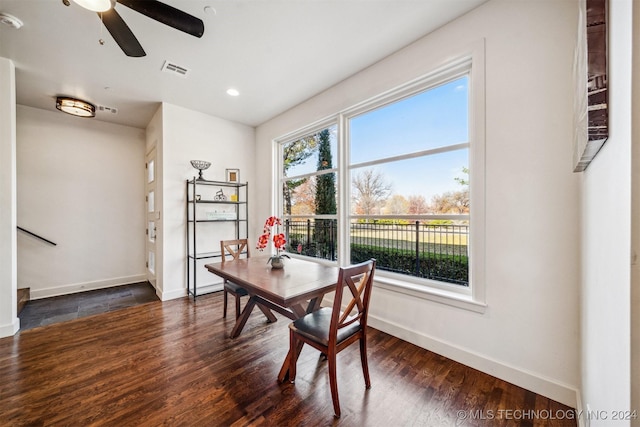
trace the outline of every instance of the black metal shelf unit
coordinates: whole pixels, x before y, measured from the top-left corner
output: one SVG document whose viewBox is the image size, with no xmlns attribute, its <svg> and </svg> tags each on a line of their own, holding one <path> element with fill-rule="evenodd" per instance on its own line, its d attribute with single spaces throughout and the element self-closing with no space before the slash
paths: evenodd
<svg viewBox="0 0 640 427">
<path fill-rule="evenodd" d="M 220 240 L 248 238 L 248 183 L 238 183 L 219 181 L 212 181 L 195 178 L 186 181 L 186 252 L 187 274 L 187 292 L 195 299 L 198 295 L 198 260 L 220 258 L 219 244 Z"/>
</svg>

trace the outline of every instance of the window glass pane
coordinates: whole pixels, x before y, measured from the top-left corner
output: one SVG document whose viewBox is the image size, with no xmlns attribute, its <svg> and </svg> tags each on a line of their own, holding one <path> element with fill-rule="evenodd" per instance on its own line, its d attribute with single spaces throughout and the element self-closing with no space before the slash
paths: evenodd
<svg viewBox="0 0 640 427">
<path fill-rule="evenodd" d="M 154 181 L 155 179 L 155 164 L 154 160 L 150 160 L 148 163 L 148 183 L 150 183 Z"/>
<path fill-rule="evenodd" d="M 154 191 L 150 191 L 148 194 L 148 212 L 154 212 L 155 208 L 154 207 Z"/>
<path fill-rule="evenodd" d="M 334 172 L 320 175 L 316 175 L 301 179 L 297 179 L 285 181 L 285 193 L 287 197 L 283 198 L 283 212 L 287 215 L 311 215 L 320 214 L 324 215 L 337 213 L 337 192 L 335 191 L 337 182 L 337 173 Z M 333 202 L 329 202 L 328 198 L 332 198 Z"/>
<path fill-rule="evenodd" d="M 351 215 L 430 214 L 469 214 L 468 148 L 432 155 L 379 164 L 371 167 L 355 168 L 351 170 Z"/>
<path fill-rule="evenodd" d="M 286 219 L 284 225 L 287 238 L 287 252 L 335 261 L 338 257 L 337 238 L 337 220 L 334 219 L 300 218 L 294 219 Z"/>
<path fill-rule="evenodd" d="M 336 152 L 337 154 L 337 126 L 334 125 L 325 129 L 296 140 L 283 144 L 283 173 L 284 177 L 297 176 L 312 173 L 321 169 L 328 169 L 337 167 Z M 321 142 L 328 144 L 329 150 L 322 151 L 327 157 L 319 161 L 320 154 L 318 149 Z"/>
<path fill-rule="evenodd" d="M 333 125 L 302 138 L 283 144 L 283 151 L 282 210 L 285 222 L 285 233 L 287 237 L 287 251 L 303 255 L 331 260 L 337 260 L 337 193 L 337 172 L 327 172 L 337 168 L 337 126 Z"/>
<path fill-rule="evenodd" d="M 350 142 L 350 163 L 353 164 L 421 151 L 468 141 L 468 77 L 464 77 L 353 118 L 349 122 Z"/>
<path fill-rule="evenodd" d="M 469 282 L 468 242 L 469 226 L 467 221 L 441 220 L 437 221 L 373 220 L 360 219 L 351 221 L 350 237 L 351 241 L 351 262 L 356 263 L 365 261 L 371 258 L 377 258 L 377 269 L 459 285 L 468 286 Z"/>
<path fill-rule="evenodd" d="M 149 251 L 148 254 L 148 269 L 150 273 L 155 274 L 155 254 L 153 251 Z"/>
<path fill-rule="evenodd" d="M 154 221 L 149 221 L 148 224 L 148 234 L 149 242 L 154 242 L 156 237 L 155 238 L 156 232 L 155 225 Z"/>
<path fill-rule="evenodd" d="M 290 180 L 285 182 L 286 187 L 285 192 L 289 196 L 284 198 L 283 212 L 286 214 L 295 215 L 315 215 L 316 187 L 316 176 L 312 176 L 307 178 L 295 180 Z"/>
</svg>

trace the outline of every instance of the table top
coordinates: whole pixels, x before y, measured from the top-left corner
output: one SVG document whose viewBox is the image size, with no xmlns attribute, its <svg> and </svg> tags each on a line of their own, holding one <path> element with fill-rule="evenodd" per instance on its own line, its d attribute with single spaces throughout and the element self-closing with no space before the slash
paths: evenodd
<svg viewBox="0 0 640 427">
<path fill-rule="evenodd" d="M 332 291 L 335 287 L 339 271 L 338 267 L 324 265 L 314 262 L 294 258 L 284 259 L 284 269 L 272 269 L 268 261 L 269 257 L 251 257 L 235 260 L 208 264 L 204 265 L 209 271 L 223 278 L 233 282 L 247 289 L 250 293 L 258 295 L 283 307 L 287 307 Z"/>
</svg>

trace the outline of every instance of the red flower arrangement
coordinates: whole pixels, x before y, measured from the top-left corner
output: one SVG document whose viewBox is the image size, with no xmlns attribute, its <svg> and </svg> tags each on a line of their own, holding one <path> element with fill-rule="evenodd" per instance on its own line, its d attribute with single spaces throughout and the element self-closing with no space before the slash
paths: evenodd
<svg viewBox="0 0 640 427">
<path fill-rule="evenodd" d="M 289 258 L 289 255 L 279 253 L 284 250 L 286 245 L 286 238 L 283 233 L 279 233 L 278 227 L 282 225 L 281 219 L 275 216 L 270 216 L 266 221 L 263 228 L 263 234 L 258 239 L 256 248 L 261 251 L 265 249 L 268 245 L 270 240 L 272 240 L 276 250 L 276 254 L 268 259 L 268 262 L 271 262 L 273 267 L 274 259 L 277 263 L 281 263 L 283 257 Z M 273 228 L 275 228 L 272 239 L 271 238 Z"/>
</svg>

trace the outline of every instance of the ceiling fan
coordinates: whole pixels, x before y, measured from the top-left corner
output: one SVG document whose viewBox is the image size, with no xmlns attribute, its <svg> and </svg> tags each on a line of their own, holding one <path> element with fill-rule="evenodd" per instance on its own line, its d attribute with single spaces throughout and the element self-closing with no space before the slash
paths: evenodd
<svg viewBox="0 0 640 427">
<path fill-rule="evenodd" d="M 144 57 L 146 53 L 133 33 L 123 19 L 115 9 L 115 4 L 119 3 L 150 18 L 176 29 L 199 38 L 203 35 L 204 25 L 202 20 L 187 13 L 156 0 L 72 0 L 77 4 L 87 9 L 97 12 L 105 26 L 116 42 L 127 56 L 136 57 Z M 63 0 L 64 5 L 70 6 L 69 0 Z"/>
</svg>

